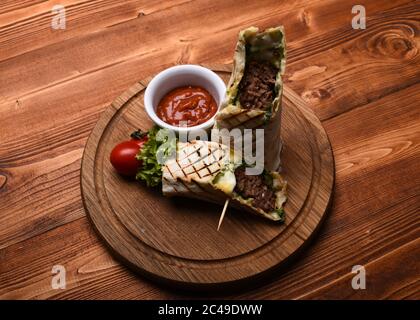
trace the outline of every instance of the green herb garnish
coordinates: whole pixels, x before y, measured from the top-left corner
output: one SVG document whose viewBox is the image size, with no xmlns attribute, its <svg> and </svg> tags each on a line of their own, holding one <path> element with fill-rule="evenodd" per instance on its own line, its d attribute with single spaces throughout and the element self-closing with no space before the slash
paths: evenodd
<svg viewBox="0 0 420 320">
<path fill-rule="evenodd" d="M 271 188 L 273 188 L 273 178 L 271 173 L 265 169 L 264 169 L 262 174 L 265 184 Z"/>
<path fill-rule="evenodd" d="M 148 132 L 143 131 L 139 129 L 131 133 L 130 137 L 133 139 L 139 140 L 143 138 L 147 135 L 148 135 Z"/>
<path fill-rule="evenodd" d="M 277 221 L 282 222 L 286 221 L 285 220 L 285 213 L 283 208 L 277 208 L 279 209 L 274 209 L 276 210 L 272 212 L 278 215 L 280 219 Z"/>
</svg>

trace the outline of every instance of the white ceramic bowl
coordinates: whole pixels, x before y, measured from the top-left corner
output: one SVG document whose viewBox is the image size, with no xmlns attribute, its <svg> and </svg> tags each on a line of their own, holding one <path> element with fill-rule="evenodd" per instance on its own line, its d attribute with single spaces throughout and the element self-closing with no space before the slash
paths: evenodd
<svg viewBox="0 0 420 320">
<path fill-rule="evenodd" d="M 201 66 L 195 65 L 178 65 L 164 70 L 155 76 L 148 85 L 145 91 L 144 100 L 145 110 L 154 123 L 163 128 L 169 129 L 179 133 L 194 130 L 201 129 L 205 130 L 213 126 L 215 116 L 200 125 L 188 127 L 181 127 L 170 125 L 159 118 L 156 113 L 156 108 L 161 100 L 167 93 L 176 88 L 189 85 L 194 86 L 199 86 L 207 90 L 214 97 L 219 109 L 224 99 L 226 91 L 226 87 L 223 81 L 217 74 L 210 70 Z"/>
</svg>

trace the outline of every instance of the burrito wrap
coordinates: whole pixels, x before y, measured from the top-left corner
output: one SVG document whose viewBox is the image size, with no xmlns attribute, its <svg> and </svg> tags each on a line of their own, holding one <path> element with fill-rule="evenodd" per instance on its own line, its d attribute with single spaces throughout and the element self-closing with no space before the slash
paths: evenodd
<svg viewBox="0 0 420 320">
<path fill-rule="evenodd" d="M 273 187 L 276 197 L 276 208 L 275 212 L 267 212 L 254 206 L 251 198 L 246 199 L 235 192 L 236 181 L 234 172 L 238 168 L 239 164 L 235 158 L 234 154 L 228 146 L 216 142 L 195 140 L 190 142 L 177 142 L 177 158 L 168 160 L 162 167 L 162 191 L 165 196 L 183 196 L 207 201 L 220 204 L 224 204 L 228 198 L 230 201 L 230 206 L 253 213 L 275 221 L 282 221 L 283 216 L 280 212 L 286 199 L 286 183 L 278 172 L 270 172 L 273 182 Z"/>
<path fill-rule="evenodd" d="M 271 171 L 279 169 L 280 163 L 280 159 L 281 143 L 280 139 L 281 113 L 281 99 L 283 87 L 282 78 L 285 68 L 286 55 L 284 31 L 282 26 L 274 28 L 270 28 L 260 33 L 257 27 L 250 27 L 240 32 L 234 55 L 233 70 L 227 88 L 226 98 L 221 107 L 221 111 L 217 114 L 214 128 L 219 129 L 225 128 L 230 130 L 234 128 L 242 129 L 264 129 L 264 163 L 266 168 Z M 274 98 L 270 104 L 258 109 L 248 108 L 242 106 L 238 97 L 240 94 L 240 85 L 246 71 L 246 66 L 249 61 L 254 61 L 267 63 L 276 68 L 277 72 L 274 87 Z M 248 155 L 244 154 L 246 161 Z"/>
</svg>

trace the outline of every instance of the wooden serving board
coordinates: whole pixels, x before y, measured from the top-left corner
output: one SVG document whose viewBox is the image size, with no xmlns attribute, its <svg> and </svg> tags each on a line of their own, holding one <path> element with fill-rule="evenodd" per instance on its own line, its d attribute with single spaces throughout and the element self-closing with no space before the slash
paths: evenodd
<svg viewBox="0 0 420 320">
<path fill-rule="evenodd" d="M 184 198 L 164 198 L 159 188 L 149 188 L 139 182 L 123 178 L 114 171 L 109 160 L 110 151 L 119 142 L 128 139 L 131 132 L 137 129 L 147 130 L 153 125 L 143 107 L 144 90 L 151 78 L 137 83 L 115 100 L 103 114 L 88 139 L 82 161 L 81 182 L 83 201 L 88 214 L 97 231 L 115 255 L 126 264 L 142 274 L 165 283 L 186 286 L 192 288 L 212 288 L 248 283 L 274 271 L 306 244 L 323 220 L 331 199 L 334 181 L 334 160 L 329 140 L 319 120 L 298 96 L 288 88 L 284 87 L 283 102 L 282 127 L 281 135 L 283 143 L 282 160 L 282 172 L 288 183 L 288 200 L 285 207 L 286 221 L 283 225 L 250 214 L 228 209 L 220 231 L 216 230 L 222 206 Z M 231 70 L 231 65 L 208 66 L 220 75 L 227 83 Z"/>
</svg>

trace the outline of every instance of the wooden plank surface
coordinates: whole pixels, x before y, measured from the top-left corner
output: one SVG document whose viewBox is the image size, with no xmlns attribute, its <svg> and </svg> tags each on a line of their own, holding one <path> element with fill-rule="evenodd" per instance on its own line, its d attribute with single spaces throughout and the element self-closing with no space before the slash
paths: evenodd
<svg viewBox="0 0 420 320">
<path fill-rule="evenodd" d="M 358 1 L 367 8 L 367 30 L 353 30 L 351 26 L 353 2 L 336 0 L 316 1 L 303 0 L 287 1 L 118 1 L 114 0 L 16 1 L 8 0 L 0 2 L 0 298 L 191 298 L 189 294 L 160 287 L 137 276 L 114 260 L 100 242 L 87 221 L 81 200 L 79 184 L 81 157 L 86 140 L 100 114 L 112 100 L 137 81 L 175 63 L 227 63 L 231 62 L 237 31 L 250 25 L 265 27 L 280 24 L 285 26 L 288 45 L 287 84 L 304 99 L 321 119 L 332 143 L 337 168 L 335 196 L 330 214 L 316 239 L 298 259 L 268 282 L 253 290 L 222 296 L 229 298 L 419 298 L 420 291 L 418 250 L 420 199 L 420 113 L 419 102 L 420 59 L 419 46 L 420 6 L 417 1 Z M 365 265 L 367 274 L 367 288 L 362 292 L 351 289 L 351 268 L 355 265 Z M 52 6 L 59 3 L 65 5 L 67 12 L 67 30 L 51 30 Z M 67 272 L 67 290 L 51 289 L 51 268 L 57 264 L 65 265 Z"/>
</svg>

